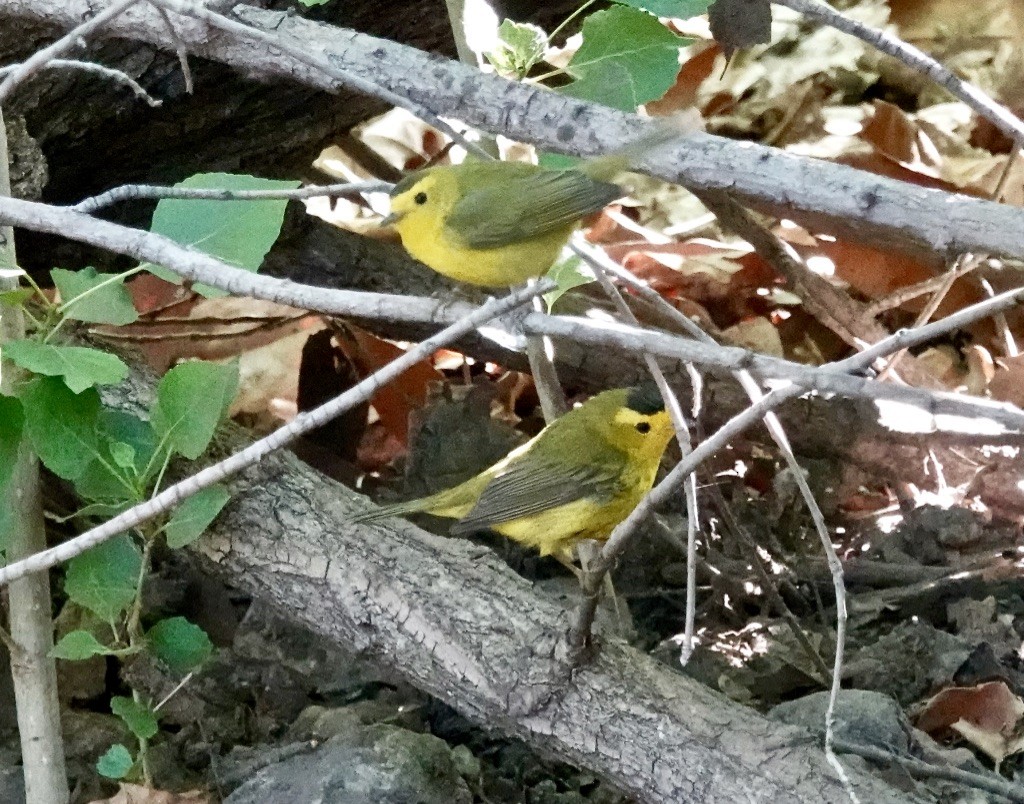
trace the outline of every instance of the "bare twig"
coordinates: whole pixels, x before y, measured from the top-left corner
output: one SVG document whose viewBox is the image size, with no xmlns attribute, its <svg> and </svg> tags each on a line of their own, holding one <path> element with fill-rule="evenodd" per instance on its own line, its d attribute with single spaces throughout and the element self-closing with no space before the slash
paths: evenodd
<svg viewBox="0 0 1024 804">
<path fill-rule="evenodd" d="M 0 82 L 0 105 L 1 107 L 17 86 L 44 67 L 47 63 L 76 47 L 89 36 L 140 0 L 119 0 L 78 26 L 49 46 L 38 51 Z"/>
<path fill-rule="evenodd" d="M 286 41 L 283 37 L 274 35 L 219 14 L 198 3 L 187 0 L 147 0 L 151 4 L 183 15 L 200 19 L 212 26 L 250 40 L 255 40 L 272 45 L 293 59 L 319 70 L 342 86 L 385 101 L 397 107 L 405 108 L 451 138 L 468 151 L 483 158 L 489 158 L 489 154 L 433 112 L 405 97 L 392 92 L 382 85 L 360 77 L 351 71 L 339 69 L 330 62 L 303 46 Z"/>
<path fill-rule="evenodd" d="M 786 7 L 863 40 L 877 49 L 895 58 L 934 81 L 990 122 L 1003 133 L 1019 144 L 1024 143 L 1024 123 L 1003 106 L 975 86 L 959 77 L 926 53 L 892 35 L 845 16 L 838 11 L 816 0 L 771 0 L 776 4 Z"/>
<path fill-rule="evenodd" d="M 175 51 L 181 68 L 186 92 L 191 95 L 194 90 L 194 84 L 192 75 L 188 60 L 188 54 L 187 47 L 179 35 L 166 10 L 158 5 L 152 4 L 155 7 L 162 20 L 175 47 Z"/>
<path fill-rule="evenodd" d="M 995 774 L 985 775 L 950 766 L 943 766 L 930 763 L 920 759 L 899 755 L 878 747 L 850 742 L 845 740 L 835 740 L 835 746 L 838 751 L 857 755 L 881 763 L 897 763 L 905 768 L 911 775 L 921 778 L 933 778 L 946 779 L 963 785 L 995 794 L 1015 803 L 1024 803 L 1024 787 L 1000 778 Z"/>
<path fill-rule="evenodd" d="M 900 306 L 906 302 L 923 295 L 937 291 L 948 281 L 949 272 L 945 272 L 936 276 L 932 276 L 917 283 L 900 288 L 866 305 L 864 309 L 864 315 L 872 318 L 876 317 L 882 313 Z M 975 266 L 966 263 L 958 269 L 954 269 L 957 278 L 973 270 Z"/>
<path fill-rule="evenodd" d="M 966 254 L 960 256 L 942 276 L 943 281 L 935 290 L 932 296 L 918 315 L 912 328 L 916 328 L 928 323 L 959 277 L 977 268 L 983 258 L 974 255 Z M 884 380 L 892 376 L 902 359 L 909 353 L 905 348 L 892 355 L 882 371 L 878 374 L 878 380 Z"/>
<path fill-rule="evenodd" d="M 317 408 L 299 415 L 287 425 L 239 452 L 166 489 L 147 501 L 66 542 L 0 569 L 0 586 L 29 574 L 40 572 L 70 559 L 118 534 L 164 513 L 188 497 L 253 465 L 270 453 L 286 445 L 299 436 L 322 425 L 372 396 L 376 390 L 441 347 L 474 330 L 483 323 L 513 309 L 539 294 L 550 290 L 555 286 L 552 282 L 542 281 L 535 286 L 517 291 L 501 299 L 493 299 L 457 322 L 411 348 L 404 354 L 334 399 Z"/>
<path fill-rule="evenodd" d="M 158 107 L 162 105 L 162 101 L 153 97 L 134 79 L 122 71 L 92 62 L 55 58 L 42 65 L 39 69 L 66 69 L 93 73 L 117 83 L 123 84 L 129 87 L 137 97 L 143 100 L 151 107 Z M 13 73 L 19 68 L 20 64 L 12 64 L 0 68 L 0 78 Z"/>
<path fill-rule="evenodd" d="M 374 192 L 389 192 L 393 185 L 387 182 L 375 181 L 365 181 L 325 185 L 311 185 L 289 190 L 235 190 L 208 188 L 196 188 L 130 184 L 119 186 L 83 200 L 69 207 L 74 211 L 89 214 L 118 203 L 143 199 L 189 199 L 230 201 L 235 200 L 259 200 L 304 199 L 316 197 L 348 197 Z"/>
<path fill-rule="evenodd" d="M 695 615 L 696 575 L 696 538 L 699 511 L 695 475 L 691 474 L 687 479 L 685 495 L 687 515 L 687 571 L 688 575 L 684 646 L 684 651 L 692 652 Z M 658 386 L 675 430 L 678 444 L 684 457 L 692 452 L 693 446 L 689 427 L 677 398 L 655 357 L 643 352 L 643 358 L 652 377 Z M 581 238 L 575 238 L 572 244 L 573 251 L 592 266 L 603 288 L 623 318 L 634 326 L 639 327 L 639 322 L 609 278 L 601 261 L 590 247 L 585 246 Z M 599 564 L 596 570 L 589 571 L 584 586 L 584 595 L 596 598 L 607 568 Z M 582 651 L 589 636 L 592 623 L 582 620 L 577 623 L 573 648 L 578 654 Z M 699 399 L 700 379 L 695 371 L 691 373 L 695 403 Z M 588 605 L 585 610 L 588 614 L 591 610 Z"/>
<path fill-rule="evenodd" d="M 439 300 L 330 289 L 305 285 L 245 271 L 196 250 L 181 246 L 168 238 L 91 217 L 67 208 L 9 198 L 0 198 L 0 222 L 73 239 L 167 268 L 187 280 L 207 284 L 234 294 L 264 299 L 303 309 L 344 316 L 388 319 L 395 321 L 450 323 L 474 307 L 457 300 Z"/>
<path fill-rule="evenodd" d="M 993 317 L 999 332 L 1003 340 L 1005 354 L 1009 357 L 1014 357 L 1018 355 L 1019 351 L 1013 334 L 1009 327 L 1005 314 L 1001 312 L 997 312 Z M 979 282 L 986 295 L 990 298 L 994 298 L 996 294 L 992 285 L 986 278 L 980 278 Z"/>
</svg>

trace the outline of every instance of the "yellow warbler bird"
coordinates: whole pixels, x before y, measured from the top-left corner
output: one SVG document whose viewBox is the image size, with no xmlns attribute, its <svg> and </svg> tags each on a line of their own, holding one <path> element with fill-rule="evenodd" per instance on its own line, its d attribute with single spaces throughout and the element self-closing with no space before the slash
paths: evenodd
<svg viewBox="0 0 1024 804">
<path fill-rule="evenodd" d="M 428 497 L 385 507 L 354 517 L 357 522 L 420 512 L 459 519 L 450 532 L 456 536 L 490 529 L 568 564 L 578 541 L 585 539 L 606 540 L 615 526 L 629 514 L 652 487 L 661 457 L 674 431 L 657 387 L 653 383 L 602 392 L 547 426 L 541 433 L 493 466 L 460 485 Z"/>
<path fill-rule="evenodd" d="M 381 225 L 394 224 L 408 253 L 435 271 L 459 281 L 486 287 L 512 286 L 547 272 L 581 219 L 604 208 L 610 202 L 625 195 L 625 190 L 610 180 L 643 154 L 683 133 L 677 121 L 670 125 L 664 122 L 615 153 L 583 163 L 575 169 L 551 170 L 520 162 L 466 162 L 459 165 L 428 168 L 410 174 L 397 183 L 391 193 L 391 212 Z"/>
</svg>

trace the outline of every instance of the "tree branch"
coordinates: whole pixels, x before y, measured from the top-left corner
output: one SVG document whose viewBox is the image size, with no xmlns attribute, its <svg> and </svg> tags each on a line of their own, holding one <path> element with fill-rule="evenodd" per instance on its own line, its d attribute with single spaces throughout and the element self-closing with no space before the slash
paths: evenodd
<svg viewBox="0 0 1024 804">
<path fill-rule="evenodd" d="M 968 250 L 1024 260 L 1024 242 L 1015 234 L 1024 229 L 1024 210 L 973 198 L 918 187 L 832 163 L 790 155 L 773 148 L 696 133 L 674 149 L 664 148 L 647 158 L 640 167 L 655 176 L 700 190 L 724 190 L 748 207 L 797 221 L 812 231 L 821 231 L 879 248 L 893 248 L 934 262 Z M 561 152 L 587 155 L 608 151 L 639 136 L 645 124 L 639 117 L 501 78 L 391 42 L 284 14 L 239 6 L 235 17 L 280 40 L 322 55 L 336 69 L 374 83 L 441 116 L 457 116 L 469 124 Z M 296 81 L 333 93 L 341 82 L 311 65 L 284 56 L 268 42 L 212 29 L 198 21 L 182 17 L 176 21 L 178 36 L 195 54 L 230 64 L 254 75 Z M 52 24 L 75 25 L 86 12 L 89 0 L 0 0 L 0 14 Z M 144 4 L 129 9 L 105 28 L 103 34 L 166 46 L 166 27 L 156 12 Z"/>
</svg>

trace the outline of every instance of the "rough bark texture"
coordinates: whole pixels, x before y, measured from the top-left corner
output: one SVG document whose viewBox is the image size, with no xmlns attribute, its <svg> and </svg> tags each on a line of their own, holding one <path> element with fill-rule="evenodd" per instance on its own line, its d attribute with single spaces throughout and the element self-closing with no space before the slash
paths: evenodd
<svg viewBox="0 0 1024 804">
<path fill-rule="evenodd" d="M 522 738 L 543 752 L 591 768 L 642 800 L 653 802 L 842 802 L 848 799 L 824 760 L 820 745 L 805 732 L 770 722 L 624 644 L 605 640 L 592 663 L 570 672 L 563 662 L 564 632 L 568 624 L 567 612 L 512 572 L 486 549 L 464 541 L 439 538 L 397 520 L 392 527 L 355 526 L 346 520 L 356 495 L 299 464 L 291 455 L 271 458 L 233 483 L 236 497 L 197 549 L 211 569 L 327 637 L 374 658 L 479 723 Z M 848 764 L 863 800 L 880 803 L 913 801 L 864 774 L 856 761 Z M 236 451 L 244 441 L 237 433 L 220 439 L 217 452 Z"/>
</svg>

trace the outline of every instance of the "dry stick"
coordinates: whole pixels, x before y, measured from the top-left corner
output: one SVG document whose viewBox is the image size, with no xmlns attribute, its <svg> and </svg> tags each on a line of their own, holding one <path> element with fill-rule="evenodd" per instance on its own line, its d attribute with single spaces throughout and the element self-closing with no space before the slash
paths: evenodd
<svg viewBox="0 0 1024 804">
<path fill-rule="evenodd" d="M 831 677 L 832 671 L 811 643 L 794 614 L 780 594 L 774 580 L 766 568 L 758 552 L 758 546 L 755 540 L 739 522 L 733 514 L 729 505 L 717 484 L 711 484 L 711 493 L 727 526 L 733 533 L 746 552 L 762 583 L 769 601 L 786 623 L 794 637 L 812 664 L 822 675 L 823 680 Z"/>
<path fill-rule="evenodd" d="M 686 479 L 685 497 L 687 513 L 687 591 L 683 651 L 684 665 L 692 654 L 695 618 L 696 574 L 696 539 L 699 511 L 695 473 Z M 655 357 L 645 352 L 643 356 L 649 372 L 657 385 L 670 416 L 683 457 L 689 455 L 693 449 L 692 436 L 678 400 Z M 620 315 L 633 326 L 640 327 L 640 323 L 619 292 L 612 283 L 603 267 L 590 248 L 583 246 L 581 238 L 576 238 L 572 246 L 573 251 L 592 266 L 605 292 L 619 311 Z M 588 574 L 583 590 L 585 595 L 596 596 L 605 573 L 600 571 Z M 696 408 L 700 394 L 701 381 L 692 364 L 688 364 L 693 387 L 693 394 Z M 588 623 L 576 632 L 577 636 L 586 639 L 589 635 L 592 623 Z M 578 652 L 584 648 L 583 643 L 576 643 L 573 648 Z"/>
<path fill-rule="evenodd" d="M 530 370 L 537 391 L 545 424 L 549 424 L 568 411 L 568 404 L 563 392 L 553 359 L 553 346 L 547 336 L 527 336 L 526 343 L 527 358 Z M 536 296 L 532 301 L 534 311 L 542 314 L 544 301 Z M 531 286 L 537 280 L 529 280 L 527 286 Z"/>
<path fill-rule="evenodd" d="M 320 288 L 247 272 L 157 235 L 77 213 L 67 208 L 0 197 L 0 222 L 64 237 L 163 266 L 193 282 L 201 282 L 238 295 L 247 295 L 321 313 L 420 324 L 447 325 L 475 309 L 464 302 Z M 1006 405 L 897 386 L 875 386 L 863 379 L 843 376 L 834 366 L 816 368 L 758 355 L 733 347 L 716 347 L 715 352 L 694 351 L 690 342 L 662 343 L 664 333 L 646 333 L 652 348 L 665 355 L 735 369 L 750 369 L 765 377 L 777 376 L 789 379 L 810 390 L 874 399 L 887 398 L 930 409 L 937 405 L 948 415 L 991 417 L 1008 430 L 1021 430 L 1020 413 Z M 1013 290 L 976 304 L 919 331 L 906 330 L 897 340 L 883 340 L 875 356 L 885 354 L 887 345 L 916 345 L 1013 307 L 1024 300 L 1024 290 Z M 531 322 L 538 325 L 537 334 L 574 337 L 564 321 L 532 314 L 524 320 L 528 332 Z M 639 336 L 628 331 L 616 332 L 603 325 L 605 332 L 598 338 L 587 332 L 592 342 L 633 349 L 637 346 L 621 346 Z M 569 328 L 595 327 L 594 322 L 568 322 Z M 652 298 L 665 304 L 653 291 L 640 284 L 640 292 L 653 294 Z M 683 316 L 677 320 L 701 332 Z M 622 271 L 611 260 L 608 269 Z M 639 282 L 626 274 L 625 281 Z"/>
<path fill-rule="evenodd" d="M 491 158 L 489 154 L 428 109 L 371 81 L 359 77 L 348 71 L 337 69 L 328 61 L 297 45 L 289 44 L 280 37 L 236 21 L 189 0 L 149 0 L 150 4 L 182 15 L 200 19 L 218 29 L 266 44 L 296 60 L 320 71 L 342 86 L 382 100 L 394 106 L 408 110 L 450 137 L 468 151 L 481 158 Z"/>
<path fill-rule="evenodd" d="M 371 180 L 359 182 L 340 183 L 327 185 L 308 185 L 297 189 L 265 190 L 233 190 L 214 188 L 193 188 L 132 184 L 119 186 L 83 200 L 69 207 L 74 211 L 90 214 L 117 203 L 145 199 L 177 199 L 229 201 L 238 200 L 297 200 L 318 197 L 346 197 L 376 192 L 389 192 L 394 185 L 388 182 Z"/>
<path fill-rule="evenodd" d="M 845 587 L 842 574 L 842 566 L 835 552 L 824 516 L 810 488 L 803 470 L 794 454 L 788 438 L 777 416 L 770 413 L 764 417 L 764 425 L 783 456 L 807 507 L 824 550 L 832 576 L 837 602 L 836 633 L 836 647 L 828 707 L 826 711 L 825 748 L 827 760 L 839 776 L 852 799 L 856 800 L 847 776 L 832 749 L 834 734 L 834 711 L 840 687 L 847 615 Z M 695 331 L 700 340 L 714 342 L 711 338 L 659 296 L 660 302 L 654 303 L 688 331 Z M 757 403 L 762 397 L 761 388 L 748 371 L 739 371 L 734 375 L 752 402 Z M 747 240 L 764 242 L 764 232 L 758 226 L 756 232 L 751 229 L 753 219 L 748 216 L 735 214 L 740 233 Z M 731 199 L 725 197 L 718 206 L 734 205 Z M 688 611 L 690 602 L 689 577 L 693 563 L 688 568 Z M 684 650 L 681 659 L 684 664 L 688 657 Z M 629 274 L 623 268 L 620 274 Z M 684 641 L 684 647 L 692 644 Z"/>
<path fill-rule="evenodd" d="M 211 285 L 229 293 L 273 301 L 299 308 L 328 314 L 420 323 L 430 322 L 448 324 L 475 309 L 472 305 L 456 300 L 445 300 L 331 289 L 306 285 L 253 273 L 230 265 L 204 253 L 181 245 L 165 237 L 88 216 L 67 208 L 9 198 L 0 198 L 0 222 L 40 232 L 69 238 L 167 268 L 187 280 Z"/>
<path fill-rule="evenodd" d="M 136 4 L 140 0 L 120 0 L 78 26 L 49 46 L 35 53 L 0 83 L 0 106 L 2 106 L 14 89 L 25 80 L 40 70 L 49 62 L 79 45 L 85 38 L 122 13 L 131 6 Z"/>
<path fill-rule="evenodd" d="M 785 457 L 788 466 L 807 506 L 830 568 L 836 599 L 836 645 L 832 681 L 826 713 L 825 746 L 826 759 L 836 772 L 853 801 L 858 801 L 846 773 L 833 750 L 835 708 L 840 688 L 847 619 L 847 601 L 841 561 L 835 552 L 824 516 L 814 497 L 802 468 L 797 461 L 779 421 L 775 419 L 765 424 Z M 846 309 L 854 305 L 853 301 L 810 272 L 796 257 L 793 250 L 762 226 L 742 207 L 724 193 L 707 193 L 700 199 L 718 216 L 725 227 L 732 229 L 751 244 L 760 256 L 798 285 L 810 286 L 823 296 L 820 309 L 830 315 L 840 308 Z M 744 390 L 753 398 L 760 390 L 749 374 L 740 380 Z M 844 311 L 844 320 L 856 327 L 857 318 Z M 809 305 L 806 291 L 803 295 L 805 307 Z M 820 306 L 815 299 L 814 307 Z"/>
<path fill-rule="evenodd" d="M 882 313 L 900 306 L 906 302 L 923 295 L 935 292 L 948 281 L 949 271 L 938 275 L 930 277 L 917 283 L 900 288 L 887 295 L 869 303 L 864 309 L 864 315 L 868 318 L 875 318 Z M 954 269 L 955 279 L 975 269 L 971 264 L 966 264 L 959 269 Z"/>
<path fill-rule="evenodd" d="M 899 763 L 912 775 L 920 777 L 946 779 L 998 795 L 1018 804 L 1024 804 L 1024 788 L 999 777 L 994 774 L 990 776 L 949 766 L 940 766 L 916 758 L 899 755 L 878 747 L 850 742 L 845 740 L 836 740 L 835 745 L 840 752 L 854 754 L 877 762 L 890 763 Z"/>
<path fill-rule="evenodd" d="M 1016 357 L 1019 353 L 1013 334 L 1010 329 L 1004 313 L 1000 312 L 993 317 L 1003 338 L 1004 348 L 1007 357 Z M 989 298 L 995 297 L 996 293 L 991 283 L 984 277 L 979 280 L 983 289 Z"/>
<path fill-rule="evenodd" d="M 1000 104 L 976 87 L 960 78 L 932 57 L 915 47 L 885 32 L 852 19 L 816 0 L 772 0 L 775 4 L 784 6 L 865 41 L 877 49 L 895 58 L 934 81 L 990 122 L 1018 144 L 1024 143 L 1024 123 Z"/>
<path fill-rule="evenodd" d="M 59 59 L 55 58 L 42 65 L 39 69 L 67 69 L 95 73 L 116 83 L 127 85 L 134 93 L 138 97 L 154 108 L 162 106 L 162 101 L 153 97 L 134 79 L 122 71 L 92 62 L 77 60 Z M 0 77 L 11 74 L 19 68 L 20 64 L 12 64 L 0 68 Z"/>
<path fill-rule="evenodd" d="M 974 255 L 966 253 L 958 256 L 947 272 L 944 280 L 916 319 L 914 326 L 919 326 L 929 321 L 952 288 L 959 274 L 972 271 L 986 259 L 988 255 Z M 1008 157 L 995 187 L 990 195 L 991 200 L 999 201 L 1002 195 L 1016 159 L 1017 150 L 1013 151 Z M 901 360 L 908 352 L 904 349 L 892 356 L 879 376 L 880 381 L 890 377 Z M 1002 326 L 1006 326 L 1005 317 L 1001 317 Z"/>
<path fill-rule="evenodd" d="M 166 10 L 157 4 L 149 2 L 155 8 L 164 23 L 170 37 L 173 42 L 182 72 L 186 93 L 192 95 L 194 90 L 194 83 L 188 60 L 188 53 L 187 48 L 179 35 Z"/>
<path fill-rule="evenodd" d="M 1024 411 L 1010 404 L 955 393 L 934 391 L 878 381 L 836 370 L 835 365 L 810 366 L 755 353 L 743 348 L 703 343 L 689 338 L 652 329 L 638 329 L 615 323 L 598 322 L 588 318 L 540 315 L 533 313 L 522 319 L 524 332 L 571 340 L 585 346 L 610 347 L 621 352 L 640 354 L 646 352 L 656 356 L 734 372 L 748 371 L 762 381 L 789 381 L 802 387 L 807 392 L 875 401 L 884 400 L 916 407 L 933 417 L 944 416 L 966 419 L 985 419 L 999 426 L 1003 432 L 979 434 L 975 440 L 1012 435 L 1014 443 L 1018 443 L 1024 430 Z M 901 343 L 919 344 L 923 342 L 913 330 L 906 330 Z"/>
<path fill-rule="evenodd" d="M 300 414 L 290 423 L 239 452 L 166 489 L 143 503 L 66 542 L 0 569 L 0 586 L 34 572 L 40 572 L 72 558 L 124 531 L 137 526 L 167 511 L 188 497 L 253 465 L 270 453 L 286 445 L 299 436 L 322 425 L 372 396 L 375 391 L 442 347 L 474 330 L 483 323 L 515 308 L 537 295 L 555 288 L 554 282 L 542 281 L 533 287 L 516 291 L 503 298 L 490 300 L 472 313 L 415 346 L 399 357 L 334 399 L 310 411 Z"/>
<path fill-rule="evenodd" d="M 984 255 L 963 254 L 956 258 L 949 270 L 943 275 L 943 281 L 916 318 L 913 327 L 918 327 L 928 322 L 946 297 L 959 277 L 976 269 L 984 259 Z M 884 381 L 893 375 L 900 362 L 908 353 L 908 349 L 902 349 L 890 358 L 878 376 L 878 381 Z"/>
<path fill-rule="evenodd" d="M 65 804 L 69 794 L 60 717 L 55 660 L 49 655 L 53 648 L 53 628 L 49 576 L 22 578 L 9 589 L 9 654 L 22 756 L 26 800 L 43 804 Z M 23 433 L 0 499 L 0 504 L 7 506 L 11 534 L 6 549 L 8 561 L 30 555 L 46 547 L 46 534 L 40 490 L 39 463 Z M 0 350 L 5 341 L 25 337 L 23 309 L 0 303 Z M 0 225 L 0 268 L 13 272 L 17 265 L 13 228 Z M 0 196 L 10 195 L 9 160 L 3 116 L 0 111 Z M 0 275 L 0 291 L 18 288 L 18 277 Z M 0 366 L 0 392 L 10 393 L 12 377 Z"/>
</svg>

